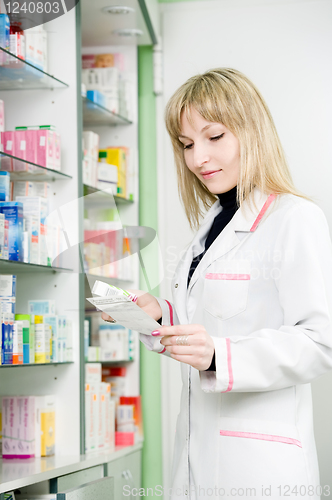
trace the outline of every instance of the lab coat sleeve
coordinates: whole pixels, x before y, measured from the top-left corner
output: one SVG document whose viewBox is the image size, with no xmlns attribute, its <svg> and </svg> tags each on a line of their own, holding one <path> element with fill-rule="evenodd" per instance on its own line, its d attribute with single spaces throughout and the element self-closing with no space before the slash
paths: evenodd
<svg viewBox="0 0 332 500">
<path fill-rule="evenodd" d="M 179 322 L 175 310 L 172 304 L 168 301 L 160 298 L 156 298 L 162 310 L 162 321 L 161 326 L 172 326 L 180 323 Z M 145 345 L 148 350 L 163 354 L 170 357 L 170 353 L 166 349 L 160 342 L 161 338 L 145 335 L 140 333 L 140 341 Z"/>
<path fill-rule="evenodd" d="M 263 328 L 253 332 L 247 336 L 235 335 L 229 338 L 212 337 L 215 345 L 216 361 L 216 372 L 200 372 L 201 388 L 206 392 L 242 392 L 275 390 L 295 385 L 308 383 L 332 369 L 332 249 L 327 221 L 321 209 L 313 203 L 307 202 L 295 206 L 286 215 L 276 238 L 275 249 L 282 257 L 278 263 L 274 263 L 275 286 L 277 287 L 280 304 L 284 314 L 283 324 L 279 329 Z"/>
</svg>

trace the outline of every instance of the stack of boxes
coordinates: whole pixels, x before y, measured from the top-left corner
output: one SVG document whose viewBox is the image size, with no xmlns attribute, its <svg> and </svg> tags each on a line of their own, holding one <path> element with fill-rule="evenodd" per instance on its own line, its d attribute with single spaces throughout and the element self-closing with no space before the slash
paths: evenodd
<svg viewBox="0 0 332 500">
<path fill-rule="evenodd" d="M 122 86 L 120 73 L 123 69 L 123 54 L 95 54 L 83 55 L 82 60 L 83 67 L 82 72 L 82 81 L 87 90 L 87 98 L 114 113 L 119 115 L 120 107 L 120 89 Z M 122 93 L 122 97 L 127 94 Z"/>
<path fill-rule="evenodd" d="M 32 126 L 16 127 L 14 131 L 3 131 L 1 142 L 3 146 L 3 152 L 21 160 L 17 160 L 7 157 L 2 156 L 1 169 L 10 172 L 25 172 L 42 174 L 44 171 L 35 166 L 30 164 L 31 163 L 53 170 L 61 171 L 61 149 L 60 136 L 55 127 L 51 125 L 43 125 L 39 126 Z"/>
<path fill-rule="evenodd" d="M 121 325 L 107 323 L 100 318 L 100 314 L 92 313 L 85 316 L 85 358 L 87 362 L 104 361 L 131 361 L 135 358 L 135 354 L 137 347 L 137 333 Z"/>
<path fill-rule="evenodd" d="M 100 190 L 108 190 L 114 195 L 118 195 L 118 187 L 119 179 L 118 170 L 117 166 L 112 164 L 108 163 L 107 158 L 107 152 L 103 151 L 99 151 L 99 161 L 97 165 L 97 185 L 96 187 Z"/>
<path fill-rule="evenodd" d="M 118 277 L 118 261 L 122 255 L 122 236 L 119 223 L 115 221 L 108 221 L 103 223 L 97 223 L 97 230 L 92 230 L 86 229 L 84 232 L 84 251 L 85 263 L 87 271 L 93 274 L 111 277 Z"/>
<path fill-rule="evenodd" d="M 102 369 L 102 380 L 111 385 L 111 399 L 114 401 L 116 410 L 115 435 L 115 445 L 119 446 L 132 445 L 138 441 L 143 439 L 143 428 L 142 415 L 141 400 L 140 396 L 125 396 L 124 394 L 129 391 L 126 388 L 126 382 L 127 372 L 126 367 L 121 366 L 117 367 L 104 367 Z"/>
<path fill-rule="evenodd" d="M 97 363 L 86 364 L 85 383 L 85 400 L 86 430 L 85 449 L 86 453 L 98 450 L 113 451 L 115 444 L 115 403 L 111 399 L 110 384 L 102 382 L 101 364 Z"/>
<path fill-rule="evenodd" d="M 131 258 L 126 258 L 131 256 L 132 252 L 133 243 L 131 239 L 125 236 L 125 230 L 123 230 L 119 221 L 107 220 L 109 221 L 102 221 L 92 224 L 91 220 L 85 220 L 84 243 L 84 264 L 86 272 L 98 276 L 102 276 L 130 280 L 132 275 L 132 267 L 133 263 Z"/>
<path fill-rule="evenodd" d="M 47 34 L 42 25 L 23 31 L 18 25 L 16 26 L 13 22 L 10 26 L 9 16 L 5 14 L 0 14 L 0 46 L 11 52 L 15 56 L 23 60 L 43 71 L 47 72 Z M 2 52 L 0 55 L 0 66 L 12 67 L 16 67 L 17 63 L 17 60 Z"/>
<path fill-rule="evenodd" d="M 97 187 L 97 181 L 98 177 L 97 170 L 99 146 L 99 135 L 91 131 L 84 131 L 83 134 L 83 183 L 93 187 Z"/>
<path fill-rule="evenodd" d="M 73 361 L 72 328 L 72 322 L 67 316 L 57 315 L 55 309 L 55 301 L 49 300 L 32 300 L 28 302 L 28 314 L 15 314 L 16 298 L 16 276 L 8 275 L 0 275 L 0 304 L 1 326 L 0 359 L 0 364 L 23 364 Z"/>
<path fill-rule="evenodd" d="M 16 180 L 10 183 L 10 172 L 46 173 L 46 171 L 28 163 L 6 156 L 1 156 L 0 187 L 0 258 L 42 265 L 50 265 L 61 266 L 60 255 L 66 247 L 62 229 L 55 225 L 46 225 L 46 219 L 50 211 L 51 186 L 48 182 L 38 181 L 24 181 Z M 15 131 L 4 131 L 4 103 L 0 100 L 0 151 L 50 169 L 61 170 L 61 158 L 60 137 L 54 127 L 49 125 L 34 127 L 16 127 Z M 98 147 L 95 154 L 98 156 Z"/>
<path fill-rule="evenodd" d="M 129 152 L 128 148 L 120 147 L 110 147 L 105 149 L 99 150 L 99 135 L 91 131 L 83 131 L 83 180 L 84 184 L 94 187 L 100 190 L 107 190 L 112 194 L 126 198 L 133 199 L 133 189 L 128 190 L 127 181 L 128 175 Z"/>
<path fill-rule="evenodd" d="M 17 458 L 22 459 L 44 457 L 55 455 L 55 419 L 56 403 L 55 396 L 50 395 L 48 396 L 5 396 L 1 398 L 1 409 L 0 414 L 2 422 L 1 433 L 2 431 L 2 458 L 9 459 Z"/>
<path fill-rule="evenodd" d="M 106 165 L 115 166 L 117 169 L 117 196 L 124 198 L 127 198 L 127 161 L 128 149 L 123 147 L 110 147 L 105 149 L 101 149 L 99 152 L 99 157 L 101 161 L 102 159 L 103 170 L 106 171 Z"/>
</svg>

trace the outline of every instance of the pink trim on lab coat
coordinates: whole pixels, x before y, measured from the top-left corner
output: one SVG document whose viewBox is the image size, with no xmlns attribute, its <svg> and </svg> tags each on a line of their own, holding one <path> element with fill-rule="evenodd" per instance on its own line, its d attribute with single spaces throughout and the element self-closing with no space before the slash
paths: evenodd
<svg viewBox="0 0 332 500">
<path fill-rule="evenodd" d="M 233 376 L 231 360 L 231 356 L 230 339 L 228 338 L 224 339 L 226 340 L 227 358 L 228 371 L 229 379 L 229 383 L 228 387 L 226 391 L 220 391 L 223 392 L 230 392 L 233 386 Z"/>
<path fill-rule="evenodd" d="M 250 280 L 250 274 L 238 274 L 218 273 L 207 273 L 205 276 L 206 279 L 215 280 Z"/>
<path fill-rule="evenodd" d="M 281 436 L 272 435 L 264 434 L 249 432 L 234 431 L 224 430 L 220 430 L 220 435 L 224 436 L 239 437 L 254 439 L 264 440 L 284 443 L 288 444 L 292 444 L 302 448 L 301 442 L 295 439 L 287 437 Z"/>
<path fill-rule="evenodd" d="M 272 202 L 276 197 L 276 195 L 274 194 L 270 194 L 263 206 L 255 221 L 250 230 L 250 232 L 254 232 L 260 222 L 266 211 Z"/>
<path fill-rule="evenodd" d="M 171 326 L 174 326 L 173 321 L 173 309 L 169 301 L 165 300 L 168 305 L 170 313 L 170 320 Z"/>
</svg>

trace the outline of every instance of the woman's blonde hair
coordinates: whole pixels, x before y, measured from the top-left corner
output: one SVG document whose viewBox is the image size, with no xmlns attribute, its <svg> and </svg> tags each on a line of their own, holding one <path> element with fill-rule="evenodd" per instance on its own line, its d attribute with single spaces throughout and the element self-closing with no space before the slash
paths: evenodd
<svg viewBox="0 0 332 500">
<path fill-rule="evenodd" d="M 227 68 L 217 68 L 190 78 L 171 97 L 166 107 L 165 117 L 166 125 L 173 147 L 177 171 L 179 195 L 184 207 L 191 228 L 197 228 L 201 215 L 216 201 L 217 196 L 211 193 L 201 181 L 187 168 L 184 158 L 184 146 L 180 141 L 182 112 L 191 122 L 191 109 L 194 108 L 206 121 L 223 123 L 238 139 L 240 144 L 240 164 L 237 193 L 237 201 L 240 206 L 246 198 L 251 205 L 252 200 L 250 194 L 253 188 L 257 187 L 266 194 L 275 193 L 289 193 L 308 199 L 308 197 L 298 192 L 294 186 L 280 141 L 270 112 L 262 96 L 253 83 L 243 74 L 235 69 Z"/>
</svg>

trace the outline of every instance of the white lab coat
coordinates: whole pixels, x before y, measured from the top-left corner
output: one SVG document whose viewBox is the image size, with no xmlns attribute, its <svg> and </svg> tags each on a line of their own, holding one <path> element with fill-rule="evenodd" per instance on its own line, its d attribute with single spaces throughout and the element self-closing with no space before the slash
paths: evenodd
<svg viewBox="0 0 332 500">
<path fill-rule="evenodd" d="M 181 364 L 183 385 L 180 414 L 177 421 L 173 469 L 172 499 L 204 500 L 208 498 L 246 498 L 265 499 L 298 498 L 319 500 L 319 473 L 313 427 L 311 381 L 332 368 L 332 251 L 327 221 L 321 209 L 310 201 L 291 195 L 268 196 L 256 188 L 253 195 L 258 207 L 251 212 L 246 201 L 209 248 L 194 272 L 187 291 L 188 272 L 193 257 L 203 252 L 205 240 L 215 216 L 221 209 L 219 200 L 215 202 L 206 215 L 197 233 L 178 266 L 172 281 L 173 304 L 158 298 L 163 311 L 162 324 L 203 324 L 215 344 L 216 372 L 199 371 L 186 364 Z M 142 334 L 141 339 L 150 350 L 163 351 L 159 340 Z"/>
</svg>

